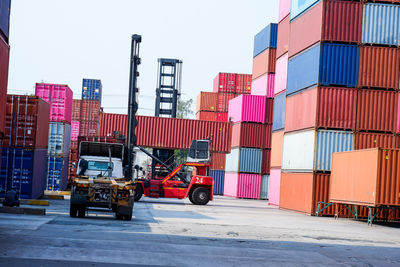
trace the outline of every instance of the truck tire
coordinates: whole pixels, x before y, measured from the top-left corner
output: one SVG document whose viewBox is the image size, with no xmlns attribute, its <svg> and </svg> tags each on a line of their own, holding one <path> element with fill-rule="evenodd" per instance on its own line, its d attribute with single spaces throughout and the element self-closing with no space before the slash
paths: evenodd
<svg viewBox="0 0 400 267">
<path fill-rule="evenodd" d="M 77 217 L 78 209 L 77 205 L 71 204 L 70 205 L 70 217 Z"/>
<path fill-rule="evenodd" d="M 84 206 L 80 206 L 78 210 L 78 217 L 80 218 L 84 218 L 85 216 L 86 211 L 86 207 Z"/>
<path fill-rule="evenodd" d="M 141 185 L 137 185 L 137 187 L 134 192 L 134 201 L 137 202 L 140 200 L 143 195 L 143 189 Z"/>
<path fill-rule="evenodd" d="M 190 194 L 188 195 L 190 196 L 188 196 L 191 203 L 194 204 L 195 204 L 192 196 L 193 194 L 194 193 Z"/>
<path fill-rule="evenodd" d="M 209 202 L 210 198 L 210 193 L 208 189 L 203 187 L 197 187 L 192 193 L 193 204 L 198 205 L 205 205 Z"/>
</svg>

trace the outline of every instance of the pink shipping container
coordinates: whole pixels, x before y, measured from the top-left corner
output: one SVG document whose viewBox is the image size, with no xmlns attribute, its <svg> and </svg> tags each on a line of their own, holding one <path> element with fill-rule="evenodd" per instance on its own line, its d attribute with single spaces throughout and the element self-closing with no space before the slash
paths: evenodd
<svg viewBox="0 0 400 267">
<path fill-rule="evenodd" d="M 279 3 L 279 22 L 280 22 L 286 17 L 290 14 L 291 4 L 291 0 L 280 0 Z"/>
<path fill-rule="evenodd" d="M 269 205 L 279 206 L 280 198 L 280 191 L 281 173 L 281 169 L 271 169 L 270 173 L 269 186 L 268 190 L 269 190 L 268 194 L 269 200 Z"/>
<path fill-rule="evenodd" d="M 286 53 L 286 54 L 279 58 L 276 63 L 276 71 L 275 78 L 274 91 L 274 95 L 276 95 L 282 92 L 287 89 L 287 83 L 288 63 L 288 53 Z"/>
<path fill-rule="evenodd" d="M 80 127 L 80 122 L 78 121 L 74 121 L 74 119 L 71 123 L 71 140 L 73 141 L 77 141 L 78 139 Z"/>
<path fill-rule="evenodd" d="M 231 121 L 235 123 L 240 122 L 252 122 L 265 123 L 266 117 L 266 105 L 267 97 L 265 96 L 245 95 L 241 95 L 229 101 L 229 105 L 228 116 L 231 120 Z"/>
<path fill-rule="evenodd" d="M 227 196 L 241 198 L 256 199 L 260 199 L 261 185 L 261 175 L 256 174 L 234 173 L 225 173 L 224 190 L 224 195 Z"/>
<path fill-rule="evenodd" d="M 260 77 L 252 81 L 251 90 L 251 94 L 253 95 L 257 95 L 266 96 L 271 98 L 275 95 L 274 94 L 275 74 L 265 74 Z"/>
<path fill-rule="evenodd" d="M 69 85 L 54 84 L 40 83 L 36 83 L 35 91 L 35 95 L 38 96 L 50 104 L 50 121 L 57 122 L 66 122 L 71 123 L 72 109 L 72 102 L 73 94 L 72 90 L 67 86 Z"/>
<path fill-rule="evenodd" d="M 220 92 L 235 93 L 236 89 L 236 74 L 230 73 L 220 73 L 214 78 L 213 87 L 213 92 Z"/>
</svg>

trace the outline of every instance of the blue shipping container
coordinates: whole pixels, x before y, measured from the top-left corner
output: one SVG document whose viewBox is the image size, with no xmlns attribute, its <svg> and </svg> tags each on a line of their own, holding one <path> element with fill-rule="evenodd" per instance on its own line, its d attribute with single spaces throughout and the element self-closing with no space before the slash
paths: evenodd
<svg viewBox="0 0 400 267">
<path fill-rule="evenodd" d="M 368 3 L 364 5 L 362 42 L 370 44 L 377 44 L 392 45 L 396 46 L 400 45 L 400 6 L 396 5 L 388 4 L 384 4 Z"/>
<path fill-rule="evenodd" d="M 6 41 L 8 42 L 9 34 L 9 26 L 10 14 L 11 0 L 1 0 L 0 3 L 0 30 L 2 33 L 2 35 L 6 37 Z"/>
<path fill-rule="evenodd" d="M 211 170 L 210 175 L 214 180 L 214 194 L 217 195 L 223 195 L 224 187 L 224 183 L 225 171 L 219 170 Z"/>
<path fill-rule="evenodd" d="M 286 94 L 287 93 L 283 92 L 274 97 L 273 119 L 272 131 L 277 131 L 285 128 L 285 110 L 286 98 Z"/>
<path fill-rule="evenodd" d="M 276 48 L 277 46 L 277 35 L 278 25 L 273 23 L 271 24 L 270 24 L 262 30 L 257 34 L 255 35 L 254 40 L 254 49 L 253 56 L 255 57 L 264 51 L 269 48 Z"/>
<path fill-rule="evenodd" d="M 316 155 L 314 167 L 316 171 L 331 171 L 331 163 L 332 153 L 337 152 L 342 152 L 349 151 L 353 150 L 353 132 L 344 131 L 324 130 L 320 130 L 317 134 L 317 140 Z"/>
<path fill-rule="evenodd" d="M 318 44 L 297 55 L 289 60 L 288 66 L 287 89 L 286 94 L 290 95 L 297 92 L 317 85 L 354 87 L 358 84 L 360 50 L 357 45 L 326 43 L 324 44 Z"/>
<path fill-rule="evenodd" d="M 267 200 L 268 198 L 269 180 L 269 175 L 262 175 L 261 184 L 261 191 L 260 198 L 264 200 Z"/>
<path fill-rule="evenodd" d="M 320 1 L 318 0 L 291 0 L 291 9 L 290 14 L 291 20 L 292 20 L 306 11 L 315 5 Z"/>
<path fill-rule="evenodd" d="M 46 182 L 46 149 L 37 149 L 33 150 L 18 148 L 2 148 L 0 179 L 0 197 L 4 197 L 6 191 L 11 190 L 15 190 L 19 195 L 19 199 L 35 199 L 41 196 L 45 190 Z"/>
<path fill-rule="evenodd" d="M 69 158 L 68 154 L 64 155 L 65 156 L 49 155 L 47 157 L 47 169 L 46 167 L 47 173 L 46 190 L 53 191 L 61 191 L 67 189 L 68 175 L 68 168 Z"/>
<path fill-rule="evenodd" d="M 262 150 L 253 148 L 232 148 L 230 154 L 227 154 L 226 159 L 226 164 L 225 171 L 229 172 L 238 173 L 252 173 L 259 174 L 261 173 L 262 155 Z"/>
<path fill-rule="evenodd" d="M 83 79 L 82 88 L 82 100 L 98 100 L 101 107 L 102 91 L 102 85 L 101 80 L 93 79 Z"/>
<path fill-rule="evenodd" d="M 69 153 L 70 148 L 71 136 L 71 125 L 67 123 L 59 122 L 50 122 L 49 125 L 48 151 L 48 154 L 62 154 Z"/>
</svg>

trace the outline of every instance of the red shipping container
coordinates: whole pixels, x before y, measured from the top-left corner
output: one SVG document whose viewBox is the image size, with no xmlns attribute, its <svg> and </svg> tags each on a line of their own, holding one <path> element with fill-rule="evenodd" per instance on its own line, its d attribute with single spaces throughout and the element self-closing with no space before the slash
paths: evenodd
<svg viewBox="0 0 400 267">
<path fill-rule="evenodd" d="M 76 140 L 71 140 L 70 147 L 71 150 L 77 150 L 78 148 L 78 141 L 77 140 L 75 141 Z"/>
<path fill-rule="evenodd" d="M 252 79 L 254 80 L 263 75 L 269 73 L 275 73 L 276 61 L 276 48 L 270 48 L 253 58 L 253 66 Z"/>
<path fill-rule="evenodd" d="M 273 122 L 273 112 L 274 106 L 273 108 L 274 103 L 274 99 L 272 98 L 267 98 L 266 101 L 266 106 L 265 117 L 266 115 L 265 122 L 267 124 L 272 124 Z"/>
<path fill-rule="evenodd" d="M 238 147 L 259 148 L 271 148 L 272 125 L 268 125 L 255 123 L 237 123 L 232 126 L 232 138 L 231 147 L 234 148 Z"/>
<path fill-rule="evenodd" d="M 359 131 L 374 131 L 389 132 L 393 133 L 396 131 L 397 123 L 398 99 L 398 93 L 390 91 L 376 90 L 361 89 L 356 93 L 358 94 L 357 101 L 357 112 L 356 129 Z"/>
<path fill-rule="evenodd" d="M 50 108 L 50 104 L 36 96 L 31 96 L 7 95 L 6 114 L 5 119 L 6 121 L 5 134 L 3 142 L 3 146 L 8 147 L 13 147 L 30 148 L 34 149 L 38 148 L 47 148 L 48 144 L 49 124 Z"/>
<path fill-rule="evenodd" d="M 215 112 L 201 111 L 196 114 L 196 118 L 197 120 L 212 121 L 216 121 L 217 119 L 217 113 Z"/>
<path fill-rule="evenodd" d="M 7 90 L 8 78 L 9 60 L 9 54 L 10 48 L 1 35 L 0 37 L 0 137 L 4 135 L 5 129 L 5 116 L 6 112 Z"/>
<path fill-rule="evenodd" d="M 79 121 L 81 116 L 80 114 L 81 110 L 81 100 L 79 100 L 73 99 L 72 112 L 72 120 Z"/>
<path fill-rule="evenodd" d="M 226 156 L 226 154 L 222 153 L 212 153 L 211 158 L 211 169 L 214 170 L 225 170 Z"/>
<path fill-rule="evenodd" d="M 99 121 L 100 111 L 100 104 L 98 100 L 81 100 L 80 113 L 80 121 L 88 121 L 97 122 Z"/>
<path fill-rule="evenodd" d="M 217 111 L 220 112 L 228 112 L 229 102 L 232 99 L 236 97 L 236 95 L 235 94 L 227 93 L 218 93 L 218 102 Z"/>
<path fill-rule="evenodd" d="M 212 138 L 211 147 L 211 151 L 216 152 L 229 153 L 232 127 L 231 123 L 215 122 L 184 119 L 176 119 L 156 117 L 137 116 L 138 124 L 136 129 L 137 141 L 137 145 L 145 147 L 168 149 L 188 149 L 192 140 L 199 139 L 204 139 L 208 137 Z M 122 135 L 126 135 L 126 125 L 127 115 L 102 113 L 100 124 L 100 135 L 105 136 L 113 136 L 113 131 L 120 131 Z"/>
<path fill-rule="evenodd" d="M 217 108 L 218 98 L 218 94 L 213 92 L 200 92 L 200 93 L 197 98 L 196 105 L 196 112 L 203 111 L 205 111 L 216 112 Z"/>
<path fill-rule="evenodd" d="M 213 92 L 218 92 L 235 93 L 236 89 L 236 74 L 230 73 L 220 73 L 214 78 L 213 85 Z"/>
<path fill-rule="evenodd" d="M 252 75 L 246 74 L 237 74 L 236 77 L 236 94 L 250 94 L 251 92 Z"/>
<path fill-rule="evenodd" d="M 266 174 L 270 174 L 271 166 L 271 149 L 264 149 L 262 152 L 262 175 Z"/>
<path fill-rule="evenodd" d="M 277 45 L 276 57 L 279 58 L 283 55 L 288 52 L 289 48 L 290 25 L 290 16 L 287 16 L 286 18 L 281 21 L 278 25 Z"/>
<path fill-rule="evenodd" d="M 81 121 L 80 124 L 79 132 L 79 136 L 98 136 L 99 134 L 99 122 L 87 121 Z"/>
<path fill-rule="evenodd" d="M 372 133 L 360 132 L 356 132 L 354 135 L 354 144 L 355 150 L 374 148 L 386 148 L 388 149 L 393 148 L 391 149 L 396 148 L 396 136 L 392 134 Z"/>
<path fill-rule="evenodd" d="M 226 112 L 222 112 L 217 113 L 217 122 L 228 122 L 228 113 Z"/>
<path fill-rule="evenodd" d="M 362 23 L 362 3 L 360 2 L 330 0 L 326 0 L 320 2 L 309 10 L 291 22 L 290 27 L 289 48 L 289 58 L 290 58 L 320 41 L 332 41 L 350 43 L 361 43 Z"/>
<path fill-rule="evenodd" d="M 121 140 L 117 142 L 117 139 L 113 137 L 105 136 L 80 136 L 79 135 L 78 140 L 76 143 L 76 148 L 79 152 L 79 147 L 80 143 L 84 141 L 89 142 L 108 143 L 123 143 L 123 140 Z"/>
<path fill-rule="evenodd" d="M 384 88 L 399 89 L 400 58 L 400 50 L 397 48 L 382 47 L 366 46 L 362 46 L 360 52 L 359 82 L 359 87 L 367 87 Z"/>
</svg>

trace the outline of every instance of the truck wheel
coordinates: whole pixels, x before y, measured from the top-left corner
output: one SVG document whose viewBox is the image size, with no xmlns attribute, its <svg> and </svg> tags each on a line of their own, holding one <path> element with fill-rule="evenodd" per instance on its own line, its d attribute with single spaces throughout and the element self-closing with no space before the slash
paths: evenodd
<svg viewBox="0 0 400 267">
<path fill-rule="evenodd" d="M 117 220 L 122 220 L 123 219 L 123 215 L 119 214 L 118 212 L 118 210 L 115 214 Z"/>
<path fill-rule="evenodd" d="M 124 215 L 124 220 L 129 221 L 131 221 L 132 217 L 132 214 L 128 215 Z"/>
<path fill-rule="evenodd" d="M 137 186 L 137 187 L 134 192 L 134 201 L 136 202 L 140 200 L 143 194 L 143 190 L 141 186 Z"/>
<path fill-rule="evenodd" d="M 76 205 L 72 204 L 70 204 L 70 217 L 77 217 L 78 209 L 78 207 Z"/>
<path fill-rule="evenodd" d="M 78 217 L 80 218 L 84 218 L 85 216 L 86 211 L 86 207 L 85 206 L 81 206 L 80 208 L 79 206 L 78 213 Z"/>
<path fill-rule="evenodd" d="M 193 199 L 192 203 L 196 205 L 205 205 L 209 202 L 210 198 L 210 194 L 209 190 L 203 187 L 199 187 L 195 189 L 192 194 L 192 199 Z"/>
</svg>

